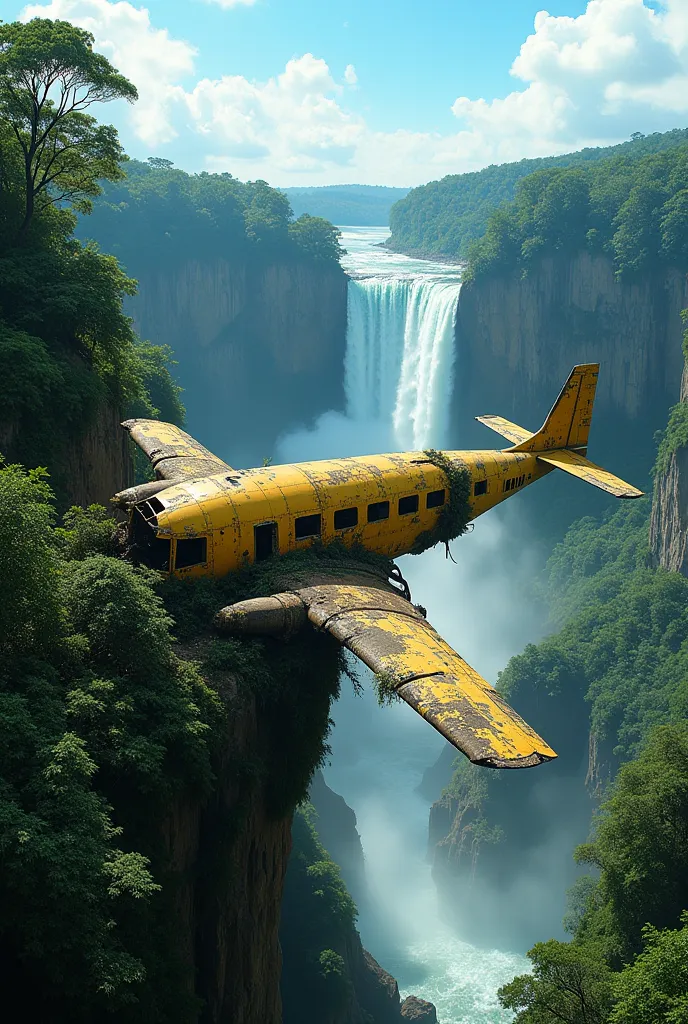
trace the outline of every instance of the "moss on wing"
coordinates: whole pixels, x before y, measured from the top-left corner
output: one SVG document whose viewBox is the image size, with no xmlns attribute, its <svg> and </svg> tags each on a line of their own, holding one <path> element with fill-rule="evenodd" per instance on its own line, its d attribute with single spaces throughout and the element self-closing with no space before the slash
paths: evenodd
<svg viewBox="0 0 688 1024">
<path fill-rule="evenodd" d="M 471 491 L 471 476 L 463 463 L 456 459 L 452 459 L 447 453 L 430 449 L 423 452 L 427 459 L 444 473 L 448 484 L 449 498 L 439 515 L 435 527 L 421 534 L 417 539 L 411 551 L 412 554 L 420 554 L 439 543 L 447 545 L 453 540 L 465 533 L 472 516 L 472 509 L 470 501 Z"/>
<path fill-rule="evenodd" d="M 393 703 L 402 699 L 397 692 L 397 688 L 400 683 L 400 679 L 390 672 L 380 672 L 375 674 L 374 681 L 378 703 L 382 707 Z"/>
</svg>

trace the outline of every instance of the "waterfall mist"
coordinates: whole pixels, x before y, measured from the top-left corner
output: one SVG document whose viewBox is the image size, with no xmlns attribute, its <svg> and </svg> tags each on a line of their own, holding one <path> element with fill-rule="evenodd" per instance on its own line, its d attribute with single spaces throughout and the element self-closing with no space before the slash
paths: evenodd
<svg viewBox="0 0 688 1024">
<path fill-rule="evenodd" d="M 356 812 L 365 856 L 370 902 L 361 907 L 359 925 L 364 944 L 398 980 L 403 994 L 415 993 L 436 1003 L 440 1024 L 506 1024 L 512 1016 L 499 1008 L 495 990 L 527 966 L 522 951 L 478 949 L 458 937 L 462 922 L 448 922 L 441 911 L 427 856 L 428 800 L 416 792 L 424 771 L 435 762 L 446 742 L 404 704 L 378 708 L 367 670 L 356 663 L 356 670 L 366 684 L 364 695 L 357 697 L 346 683 L 333 713 L 332 756 L 324 771 L 328 783 Z M 349 286 L 347 348 L 345 370 L 346 414 L 328 412 L 312 427 L 283 437 L 277 445 L 277 461 L 284 462 L 434 447 L 459 448 L 462 439 L 448 436 L 453 377 L 461 374 L 461 352 L 455 352 L 454 322 L 461 277 L 447 268 L 421 264 L 417 274 L 390 274 L 389 255 L 384 255 L 384 275 L 352 280 Z M 534 556 L 526 546 L 516 554 L 509 540 L 519 509 L 503 508 L 476 522 L 474 532 L 451 546 L 457 565 L 446 559 L 443 548 L 398 560 L 415 599 L 427 607 L 429 620 L 464 657 L 493 684 L 510 656 L 541 636 L 542 624 L 524 593 L 535 572 Z M 494 912 L 490 895 L 486 894 L 486 912 Z M 367 257 L 374 267 L 379 254 Z M 525 898 L 535 904 L 530 889 Z M 395 257 L 405 271 L 403 257 Z"/>
</svg>

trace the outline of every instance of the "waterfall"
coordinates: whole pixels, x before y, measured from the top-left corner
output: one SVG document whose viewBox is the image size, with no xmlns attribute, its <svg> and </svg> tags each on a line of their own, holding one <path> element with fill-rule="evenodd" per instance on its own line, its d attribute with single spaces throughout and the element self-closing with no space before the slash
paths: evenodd
<svg viewBox="0 0 688 1024">
<path fill-rule="evenodd" d="M 417 450 L 446 444 L 454 367 L 454 337 L 455 315 L 460 284 L 455 278 L 447 280 L 428 275 L 423 277 L 398 276 L 351 279 L 348 285 L 348 321 L 345 363 L 345 389 L 348 417 L 357 422 L 384 422 L 392 425 L 394 439 L 399 450 Z"/>
</svg>

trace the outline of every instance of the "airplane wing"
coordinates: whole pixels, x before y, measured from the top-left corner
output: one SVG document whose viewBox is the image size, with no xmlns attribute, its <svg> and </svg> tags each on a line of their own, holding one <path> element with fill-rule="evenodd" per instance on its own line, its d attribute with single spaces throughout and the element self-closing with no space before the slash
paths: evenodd
<svg viewBox="0 0 688 1024">
<path fill-rule="evenodd" d="M 554 751 L 530 728 L 491 685 L 469 666 L 443 639 L 413 604 L 389 585 L 347 580 L 341 582 L 325 581 L 270 597 L 243 601 L 222 610 L 215 620 L 220 631 L 237 634 L 294 632 L 308 620 L 318 628 L 327 631 L 368 666 L 406 702 L 475 764 L 495 768 L 521 768 L 534 766 L 557 757 Z"/>
<path fill-rule="evenodd" d="M 182 429 L 172 424 L 155 420 L 139 419 L 130 419 L 121 424 L 128 431 L 132 439 L 147 455 L 158 479 L 179 483 L 202 478 L 226 470 L 231 472 L 231 467 L 212 453 Z"/>
</svg>

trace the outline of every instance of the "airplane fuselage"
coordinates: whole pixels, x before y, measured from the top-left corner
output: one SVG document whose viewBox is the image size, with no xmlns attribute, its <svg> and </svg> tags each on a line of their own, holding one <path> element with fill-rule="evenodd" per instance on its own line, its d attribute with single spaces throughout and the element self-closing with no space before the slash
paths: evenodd
<svg viewBox="0 0 688 1024">
<path fill-rule="evenodd" d="M 219 473 L 191 482 L 171 486 L 132 508 L 131 539 L 148 544 L 147 562 L 177 577 L 221 576 L 267 557 L 338 540 L 349 546 L 357 543 L 372 552 L 394 557 L 410 552 L 421 534 L 433 529 L 449 498 L 449 484 L 446 474 L 419 451 L 282 465 Z M 485 450 L 444 452 L 453 463 L 468 471 L 471 479 L 471 520 L 475 518 L 552 470 L 533 454 Z"/>
</svg>

